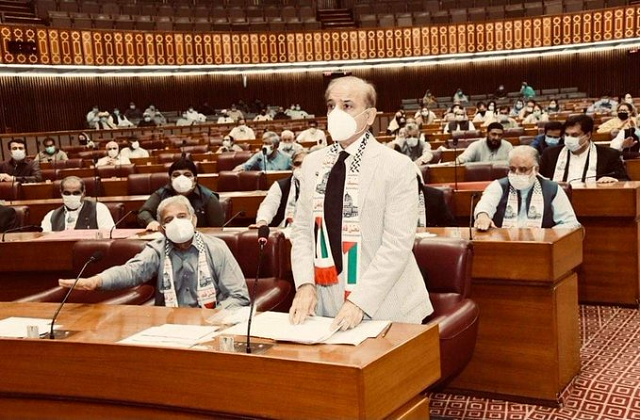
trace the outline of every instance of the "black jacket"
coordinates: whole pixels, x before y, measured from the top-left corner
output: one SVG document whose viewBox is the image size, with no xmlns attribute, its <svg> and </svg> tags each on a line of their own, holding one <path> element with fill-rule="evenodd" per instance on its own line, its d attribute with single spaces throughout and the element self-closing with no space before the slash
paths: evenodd
<svg viewBox="0 0 640 420">
<path fill-rule="evenodd" d="M 626 181 L 630 180 L 625 168 L 619 151 L 608 147 L 596 145 L 597 150 L 596 179 L 606 176 L 612 177 L 622 181 Z M 540 168 L 539 173 L 547 178 L 552 179 L 554 174 L 558 158 L 560 153 L 564 148 L 563 146 L 546 147 L 543 153 L 540 162 Z"/>
</svg>

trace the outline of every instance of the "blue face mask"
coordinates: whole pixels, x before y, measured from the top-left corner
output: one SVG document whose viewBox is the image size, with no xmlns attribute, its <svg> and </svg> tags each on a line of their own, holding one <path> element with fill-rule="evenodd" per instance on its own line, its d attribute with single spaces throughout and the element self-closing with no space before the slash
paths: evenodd
<svg viewBox="0 0 640 420">
<path fill-rule="evenodd" d="M 560 139 L 558 138 L 551 137 L 547 136 L 545 136 L 545 141 L 548 146 L 555 146 L 559 144 Z"/>
</svg>

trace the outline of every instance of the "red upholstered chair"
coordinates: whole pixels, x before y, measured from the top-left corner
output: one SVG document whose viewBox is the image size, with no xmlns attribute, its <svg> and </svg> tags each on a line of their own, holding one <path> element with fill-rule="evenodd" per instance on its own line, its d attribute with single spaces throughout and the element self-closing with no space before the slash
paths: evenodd
<svg viewBox="0 0 640 420">
<path fill-rule="evenodd" d="M 169 175 L 165 172 L 159 172 L 157 173 L 131 174 L 127 177 L 128 195 L 149 195 L 169 182 Z"/>
<path fill-rule="evenodd" d="M 131 174 L 135 173 L 135 164 L 124 164 L 126 165 L 108 166 L 103 166 L 97 167 L 97 171 L 98 175 L 102 178 L 122 177 L 126 177 Z"/>
<path fill-rule="evenodd" d="M 218 172 L 225 171 L 231 171 L 237 166 L 235 162 L 236 162 L 235 158 L 236 152 L 227 152 L 225 153 L 221 153 L 218 158 Z"/>
<path fill-rule="evenodd" d="M 466 182 L 483 181 L 492 180 L 492 173 L 493 167 L 491 163 L 472 163 L 465 165 L 465 172 L 464 181 Z"/>
<path fill-rule="evenodd" d="M 225 222 L 229 220 L 232 217 L 233 213 L 233 207 L 231 199 L 228 197 L 219 197 L 219 202 L 222 208 L 223 213 Z"/>
<path fill-rule="evenodd" d="M 172 163 L 182 158 L 183 153 L 181 152 L 177 152 L 179 153 L 163 153 L 159 154 L 158 159 L 159 163 Z M 190 160 L 190 153 L 184 153 L 185 157 Z"/>
<path fill-rule="evenodd" d="M 264 190 L 268 189 L 267 184 L 267 178 L 265 173 L 261 171 L 247 171 L 238 173 L 238 191 L 245 191 Z"/>
<path fill-rule="evenodd" d="M 44 181 L 48 180 L 52 181 L 57 179 L 58 173 L 58 169 L 41 169 L 41 173 L 43 180 Z"/>
<path fill-rule="evenodd" d="M 0 199 L 10 201 L 17 200 L 20 198 L 21 190 L 21 186 L 20 182 L 0 182 Z"/>
<path fill-rule="evenodd" d="M 429 184 L 430 182 L 430 169 L 428 165 L 422 165 L 421 164 L 420 169 L 422 176 L 424 185 L 425 184 Z"/>
<path fill-rule="evenodd" d="M 31 224 L 30 217 L 30 211 L 28 206 L 10 206 L 15 210 L 16 214 L 16 218 L 17 226 L 27 226 Z M 39 223 L 40 221 L 35 222 Z"/>
<path fill-rule="evenodd" d="M 113 219 L 114 223 L 117 223 L 125 214 L 125 208 L 123 203 L 109 202 L 105 202 L 102 204 L 105 204 L 109 210 L 110 213 Z M 118 227 L 124 227 L 119 225 Z"/>
<path fill-rule="evenodd" d="M 471 242 L 465 240 L 449 238 L 427 239 L 416 239 L 413 251 L 426 284 L 434 311 L 423 323 L 438 323 L 440 332 L 441 379 L 432 385 L 431 389 L 441 388 L 462 371 L 472 357 L 476 342 L 479 318 L 479 310 L 477 304 L 469 298 L 471 287 L 471 272 L 473 255 Z"/>
<path fill-rule="evenodd" d="M 239 173 L 231 171 L 219 171 L 218 178 L 217 191 L 221 192 L 238 191 L 240 190 L 239 183 Z"/>
<path fill-rule="evenodd" d="M 71 158 L 73 159 L 63 160 L 56 160 L 49 163 L 51 163 L 51 167 L 55 169 L 72 168 L 82 168 L 83 166 L 83 160 L 78 158 Z"/>
</svg>

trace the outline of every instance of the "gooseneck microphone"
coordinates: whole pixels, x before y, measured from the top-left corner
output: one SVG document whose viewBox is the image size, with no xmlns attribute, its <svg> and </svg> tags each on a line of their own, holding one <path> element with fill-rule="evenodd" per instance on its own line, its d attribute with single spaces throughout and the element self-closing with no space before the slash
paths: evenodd
<svg viewBox="0 0 640 420">
<path fill-rule="evenodd" d="M 260 150 L 262 150 L 263 158 L 263 168 L 266 175 L 267 172 L 267 164 L 268 156 L 267 149 L 268 148 L 264 147 Z"/>
<path fill-rule="evenodd" d="M 263 225 L 258 229 L 258 233 L 259 255 L 257 268 L 256 273 L 256 277 L 253 284 L 250 298 L 251 298 L 250 312 L 249 314 L 247 330 L 246 353 L 251 354 L 250 334 L 255 303 L 257 286 L 260 273 L 260 269 L 262 262 L 264 252 L 264 248 L 268 241 L 270 230 L 269 226 Z"/>
<path fill-rule="evenodd" d="M 66 302 L 77 284 L 79 280 L 86 268 L 90 263 L 96 262 L 102 259 L 103 255 L 102 251 L 96 251 L 85 263 L 75 280 L 58 307 L 52 319 L 51 324 L 49 338 L 53 340 L 55 339 L 54 332 L 54 328 L 55 322 L 63 306 Z"/>
<path fill-rule="evenodd" d="M 100 187 L 99 176 L 98 172 L 97 165 L 99 159 L 96 157 L 93 158 L 94 164 L 94 179 L 95 195 L 96 195 L 95 199 L 96 203 L 99 201 L 100 191 Z"/>
<path fill-rule="evenodd" d="M 457 192 L 458 188 L 458 175 L 457 148 L 459 139 L 457 138 L 452 138 L 452 144 L 454 148 L 454 188 Z"/>
<path fill-rule="evenodd" d="M 471 196 L 470 205 L 469 227 L 469 239 L 473 241 L 473 212 L 475 201 L 476 197 L 477 198 L 478 194 L 477 192 L 473 192 Z"/>
<path fill-rule="evenodd" d="M 110 230 L 109 237 L 109 239 L 112 239 L 112 234 L 116 227 L 130 215 L 134 213 L 136 214 L 139 212 L 138 211 L 134 209 L 135 210 L 131 210 L 128 212 L 114 224 Z"/>
<path fill-rule="evenodd" d="M 24 226 L 8 229 L 3 232 L 2 238 L 2 242 L 5 242 L 5 237 L 6 233 L 16 232 L 25 230 L 29 230 L 33 229 L 35 231 L 42 232 L 42 227 L 39 225 L 26 225 L 28 226 Z"/>
<path fill-rule="evenodd" d="M 230 219 L 223 224 L 223 228 L 228 226 L 232 221 L 238 217 L 242 217 L 245 215 L 245 211 L 243 210 L 241 210 L 233 215 Z"/>
</svg>

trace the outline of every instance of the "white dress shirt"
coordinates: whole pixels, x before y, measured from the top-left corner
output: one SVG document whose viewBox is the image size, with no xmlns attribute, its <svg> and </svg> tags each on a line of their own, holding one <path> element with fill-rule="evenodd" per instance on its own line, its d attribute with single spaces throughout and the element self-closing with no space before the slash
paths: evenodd
<svg viewBox="0 0 640 420">
<path fill-rule="evenodd" d="M 233 128 L 229 134 L 229 136 L 233 137 L 234 141 L 243 140 L 251 140 L 256 139 L 253 129 L 245 125 L 241 126 L 237 126 Z"/>
<path fill-rule="evenodd" d="M 96 202 L 96 216 L 98 229 L 110 230 L 115 224 L 109 210 L 106 205 L 100 202 Z M 65 208 L 65 230 L 75 229 L 78 218 L 83 205 L 81 205 L 77 210 L 69 210 Z M 55 209 L 48 212 L 42 220 L 41 225 L 43 232 L 52 232 L 51 218 L 55 210 Z"/>
<path fill-rule="evenodd" d="M 263 221 L 270 225 L 278 210 L 281 202 L 283 192 L 282 191 L 279 183 L 275 181 L 269 189 L 267 195 L 260 205 L 256 217 L 256 223 Z M 295 201 L 296 183 L 292 178 L 291 186 L 287 200 L 287 206 Z M 286 223 L 286 213 L 278 227 L 285 227 Z"/>
</svg>

